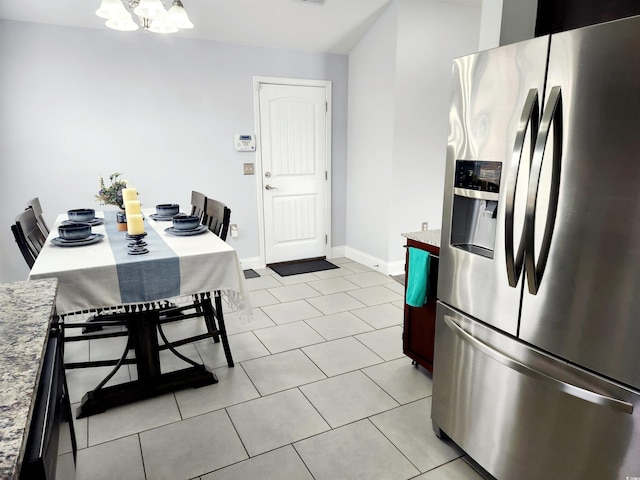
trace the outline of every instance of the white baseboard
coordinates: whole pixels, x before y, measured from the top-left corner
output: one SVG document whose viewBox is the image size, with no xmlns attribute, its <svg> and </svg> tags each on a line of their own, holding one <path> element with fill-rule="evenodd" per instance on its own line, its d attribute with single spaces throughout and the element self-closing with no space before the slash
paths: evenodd
<svg viewBox="0 0 640 480">
<path fill-rule="evenodd" d="M 395 262 L 387 262 L 353 248 L 345 246 L 339 246 L 331 248 L 331 258 L 345 257 L 369 267 L 373 269 L 377 270 L 386 275 L 398 275 L 404 273 L 405 264 L 404 260 Z M 251 269 L 258 269 L 266 267 L 260 261 L 260 257 L 248 257 L 240 260 L 242 270 Z"/>
<path fill-rule="evenodd" d="M 341 247 L 336 247 L 332 249 L 332 254 L 337 257 L 345 257 L 369 267 L 386 275 L 398 275 L 404 273 L 405 264 L 404 260 L 395 262 L 388 262 L 375 257 L 348 246 Z"/>
<path fill-rule="evenodd" d="M 258 257 L 249 257 L 251 258 L 240 259 L 241 268 L 244 270 L 251 269 L 256 269 L 265 268 L 265 265 L 260 263 L 260 258 Z"/>
<path fill-rule="evenodd" d="M 347 257 L 346 256 L 346 246 L 339 246 L 337 247 L 332 247 L 331 252 L 331 258 Z"/>
</svg>

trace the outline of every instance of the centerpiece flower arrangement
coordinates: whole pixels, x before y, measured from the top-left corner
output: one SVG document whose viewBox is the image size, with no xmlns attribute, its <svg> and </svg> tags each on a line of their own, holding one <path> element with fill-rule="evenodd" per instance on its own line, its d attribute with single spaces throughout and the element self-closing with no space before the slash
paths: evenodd
<svg viewBox="0 0 640 480">
<path fill-rule="evenodd" d="M 95 196 L 101 205 L 112 205 L 122 209 L 124 208 L 123 204 L 122 189 L 127 187 L 128 182 L 119 178 L 123 173 L 114 172 L 109 176 L 110 184 L 107 186 L 103 178 L 100 176 L 100 188 L 97 195 Z"/>
</svg>

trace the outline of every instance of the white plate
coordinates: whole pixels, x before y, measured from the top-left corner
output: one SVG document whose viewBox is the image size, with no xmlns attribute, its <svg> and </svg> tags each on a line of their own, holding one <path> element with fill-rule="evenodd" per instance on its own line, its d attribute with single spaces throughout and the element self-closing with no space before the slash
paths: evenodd
<svg viewBox="0 0 640 480">
<path fill-rule="evenodd" d="M 165 229 L 165 232 L 175 236 L 187 236 L 198 235 L 207 232 L 209 228 L 205 225 L 200 225 L 194 229 L 190 230 L 178 230 L 173 227 L 169 227 Z"/>
<path fill-rule="evenodd" d="M 156 213 L 157 214 L 150 214 L 149 217 L 154 220 L 157 221 L 172 221 L 173 217 L 173 215 L 171 216 L 161 216 Z"/>
<path fill-rule="evenodd" d="M 67 240 L 60 237 L 56 237 L 51 240 L 52 244 L 63 247 L 71 247 L 88 245 L 99 242 L 104 239 L 104 235 L 95 233 L 84 239 L 78 240 Z"/>
<path fill-rule="evenodd" d="M 78 222 L 70 220 L 66 220 L 61 222 L 62 225 L 65 225 L 75 223 L 87 223 L 92 226 L 96 226 L 104 224 L 104 219 L 95 217 L 93 219 L 88 221 L 82 222 Z"/>
</svg>

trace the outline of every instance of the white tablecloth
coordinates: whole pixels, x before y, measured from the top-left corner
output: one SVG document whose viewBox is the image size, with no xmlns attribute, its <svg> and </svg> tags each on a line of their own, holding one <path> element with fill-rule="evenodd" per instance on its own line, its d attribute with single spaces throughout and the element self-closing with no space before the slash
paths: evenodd
<svg viewBox="0 0 640 480">
<path fill-rule="evenodd" d="M 58 216 L 45 245 L 31 270 L 29 279 L 49 278 L 54 277 L 60 279 L 56 305 L 58 314 L 62 314 L 107 308 L 123 305 L 116 262 L 105 226 L 94 226 L 91 232 L 105 235 L 104 240 L 94 244 L 77 247 L 60 247 L 51 243 L 51 239 L 58 236 L 57 226 L 68 217 L 64 214 Z M 148 216 L 155 212 L 145 210 L 145 230 L 153 229 L 179 258 L 180 296 L 219 290 L 224 292 L 227 300 L 233 310 L 238 310 L 245 314 L 251 314 L 245 287 L 244 276 L 235 250 L 211 232 L 192 236 L 172 236 L 164 231 L 172 222 L 156 222 Z M 96 217 L 115 216 L 116 211 L 96 212 Z M 162 300 L 167 298 L 149 298 L 148 301 Z M 116 232 L 124 236 L 126 232 Z"/>
</svg>

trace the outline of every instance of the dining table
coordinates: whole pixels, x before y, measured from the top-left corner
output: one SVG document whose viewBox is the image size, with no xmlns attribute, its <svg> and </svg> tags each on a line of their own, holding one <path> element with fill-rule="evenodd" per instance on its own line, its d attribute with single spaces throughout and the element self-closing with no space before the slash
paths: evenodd
<svg viewBox="0 0 640 480">
<path fill-rule="evenodd" d="M 115 211 L 95 211 L 90 238 L 77 242 L 63 241 L 58 235 L 58 226 L 68 222 L 67 213 L 58 215 L 51 231 L 30 272 L 29 279 L 58 278 L 56 314 L 63 319 L 83 314 L 97 313 L 97 319 L 110 317 L 103 312 L 116 311 L 126 327 L 128 337 L 127 346 L 120 361 L 110 361 L 116 368 L 92 390 L 85 394 L 77 411 L 77 419 L 99 413 L 109 408 L 188 387 L 198 387 L 218 382 L 215 374 L 204 365 L 182 357 L 167 341 L 162 332 L 161 320 L 164 310 L 157 305 L 175 305 L 180 299 L 199 298 L 203 300 L 198 315 L 206 315 L 208 311 L 201 311 L 203 304 L 224 326 L 222 298 L 228 311 L 239 312 L 239 317 L 250 317 L 251 310 L 245 285 L 245 279 L 237 253 L 234 248 L 207 229 L 201 228 L 189 233 L 175 231 L 170 220 L 156 216 L 153 209 L 143 209 L 144 235 L 131 236 L 119 229 Z M 162 372 L 159 352 L 167 348 L 192 366 L 176 371 Z M 104 386 L 123 363 L 135 363 L 138 372 L 137 379 L 117 385 Z M 229 366 L 233 364 L 225 332 L 224 346 Z M 135 350 L 135 360 L 126 354 L 129 349 Z M 209 301 L 213 294 L 216 306 Z M 158 342 L 159 333 L 164 345 Z"/>
</svg>

